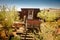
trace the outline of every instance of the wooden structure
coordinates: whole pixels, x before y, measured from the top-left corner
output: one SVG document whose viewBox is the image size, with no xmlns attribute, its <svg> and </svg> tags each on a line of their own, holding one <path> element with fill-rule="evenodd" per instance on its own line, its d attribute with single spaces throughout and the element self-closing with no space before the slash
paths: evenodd
<svg viewBox="0 0 60 40">
<path fill-rule="evenodd" d="M 21 12 L 19 12 L 20 14 L 20 18 L 24 20 L 26 19 L 27 21 L 27 26 L 28 28 L 32 28 L 33 30 L 33 25 L 35 29 L 37 29 L 37 31 L 40 26 L 41 21 L 40 23 L 38 16 L 37 18 L 37 13 L 41 10 L 38 8 L 21 8 Z M 35 28 L 35 27 L 36 27 L 36 28 Z"/>
</svg>

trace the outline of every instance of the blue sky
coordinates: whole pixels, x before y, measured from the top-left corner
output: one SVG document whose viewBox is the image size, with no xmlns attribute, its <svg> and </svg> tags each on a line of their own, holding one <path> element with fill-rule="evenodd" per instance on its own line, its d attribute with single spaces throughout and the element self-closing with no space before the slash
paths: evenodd
<svg viewBox="0 0 60 40">
<path fill-rule="evenodd" d="M 18 10 L 21 8 L 42 8 L 40 9 L 47 8 L 60 8 L 60 0 L 0 0 L 0 5 L 7 4 L 9 6 L 11 6 L 15 5 Z"/>
</svg>

